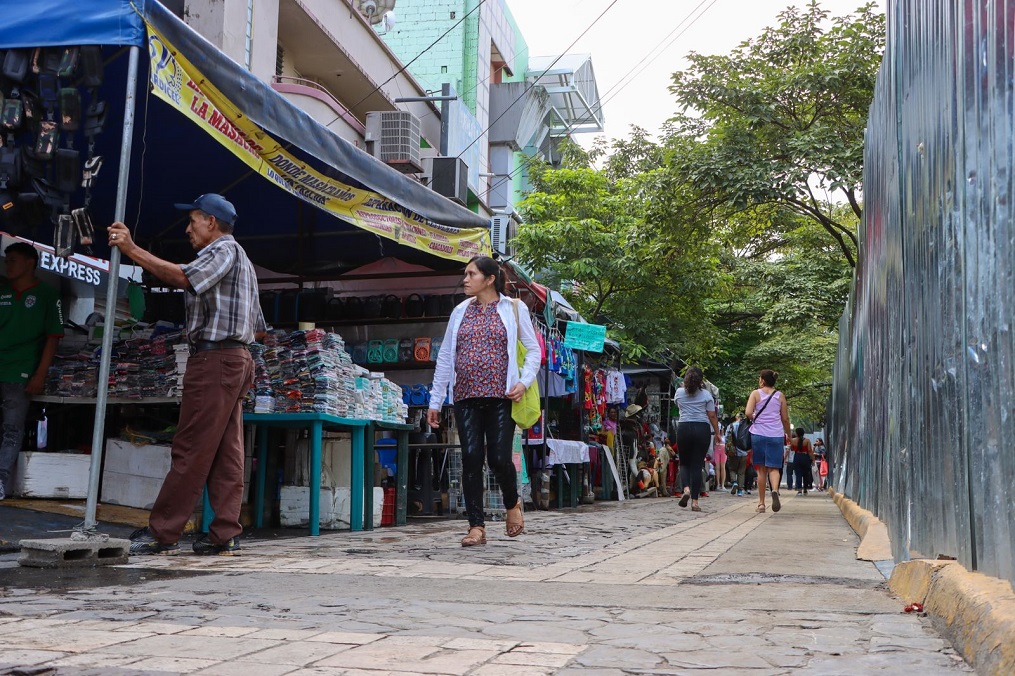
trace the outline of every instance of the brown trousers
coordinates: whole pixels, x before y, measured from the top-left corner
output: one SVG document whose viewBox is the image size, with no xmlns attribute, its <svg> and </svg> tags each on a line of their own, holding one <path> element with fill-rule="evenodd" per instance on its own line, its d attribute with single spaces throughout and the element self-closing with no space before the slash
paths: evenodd
<svg viewBox="0 0 1015 676">
<path fill-rule="evenodd" d="M 210 527 L 209 540 L 220 545 L 243 532 L 239 521 L 244 483 L 244 455 L 242 413 L 242 400 L 253 383 L 253 360 L 245 348 L 201 351 L 189 358 L 184 378 L 184 388 L 178 427 L 173 440 L 170 468 L 150 515 L 149 529 L 160 542 L 170 544 L 178 541 L 207 484 L 210 501 L 215 517 Z"/>
</svg>

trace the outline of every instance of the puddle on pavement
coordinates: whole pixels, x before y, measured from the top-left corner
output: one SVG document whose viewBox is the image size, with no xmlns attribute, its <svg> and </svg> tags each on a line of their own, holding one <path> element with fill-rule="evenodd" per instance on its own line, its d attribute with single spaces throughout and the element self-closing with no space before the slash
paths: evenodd
<svg viewBox="0 0 1015 676">
<path fill-rule="evenodd" d="M 57 591 L 69 591 L 101 587 L 133 585 L 213 574 L 207 571 L 123 568 L 110 566 L 52 569 L 13 566 L 0 568 L 0 596 L 3 589 L 45 589 Z"/>
<path fill-rule="evenodd" d="M 722 574 L 688 577 L 683 584 L 705 585 L 756 584 L 773 584 L 831 585 L 856 589 L 877 589 L 885 586 L 883 581 L 796 575 L 751 573 L 737 573 L 733 574 Z"/>
</svg>

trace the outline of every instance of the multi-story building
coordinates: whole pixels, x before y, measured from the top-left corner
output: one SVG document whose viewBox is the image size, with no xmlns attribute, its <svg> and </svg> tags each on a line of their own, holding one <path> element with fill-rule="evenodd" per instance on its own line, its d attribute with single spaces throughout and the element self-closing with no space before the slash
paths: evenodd
<svg viewBox="0 0 1015 676">
<path fill-rule="evenodd" d="M 587 55 L 532 56 L 505 0 L 224 0 L 212 3 L 189 0 L 166 0 L 166 4 L 219 49 L 277 90 L 337 135 L 378 156 L 379 113 L 407 112 L 419 129 L 419 159 L 408 162 L 385 158 L 390 164 L 480 214 L 493 217 L 495 247 L 502 250 L 515 225 L 515 205 L 527 186 L 524 157 L 538 157 L 553 162 L 558 140 L 576 133 L 602 131 L 604 122 L 591 60 Z"/>
</svg>

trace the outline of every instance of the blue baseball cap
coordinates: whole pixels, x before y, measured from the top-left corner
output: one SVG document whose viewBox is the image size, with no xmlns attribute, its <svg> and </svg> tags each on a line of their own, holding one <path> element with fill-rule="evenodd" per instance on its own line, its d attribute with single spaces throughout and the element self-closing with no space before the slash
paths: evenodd
<svg viewBox="0 0 1015 676">
<path fill-rule="evenodd" d="M 200 210 L 214 217 L 219 221 L 233 226 L 237 217 L 236 210 L 232 203 L 225 199 L 222 195 L 210 193 L 201 195 L 191 203 L 178 203 L 174 204 L 176 209 L 189 211 L 194 210 Z"/>
</svg>

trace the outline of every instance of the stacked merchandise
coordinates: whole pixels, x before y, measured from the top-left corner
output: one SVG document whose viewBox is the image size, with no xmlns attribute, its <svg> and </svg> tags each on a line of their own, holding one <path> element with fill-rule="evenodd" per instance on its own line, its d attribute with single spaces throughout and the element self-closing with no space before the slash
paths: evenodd
<svg viewBox="0 0 1015 676">
<path fill-rule="evenodd" d="M 251 350 L 255 363 L 255 382 L 245 404 L 248 410 L 260 413 L 278 412 L 283 413 L 318 412 L 341 417 L 403 422 L 409 412 L 403 403 L 400 387 L 353 364 L 341 336 L 318 329 L 288 332 L 276 330 L 265 336 L 264 345 L 253 346 Z"/>
<path fill-rule="evenodd" d="M 183 341 L 184 334 L 180 331 L 173 331 L 160 334 L 150 339 L 140 338 L 130 339 L 114 345 L 113 360 L 110 371 L 109 384 L 109 396 L 137 399 L 168 396 L 175 392 L 177 385 L 177 364 L 175 354 L 175 346 Z"/>
<path fill-rule="evenodd" d="M 176 377 L 174 386 L 170 392 L 170 396 L 182 396 L 184 377 L 188 360 L 190 355 L 188 343 L 182 341 L 173 346 L 174 356 L 176 364 Z"/>
<path fill-rule="evenodd" d="M 264 354 L 269 350 L 265 345 L 255 343 L 248 346 L 254 365 L 254 379 L 253 386 L 244 399 L 243 408 L 245 412 L 262 413 L 273 413 L 275 405 L 274 393 Z"/>
<path fill-rule="evenodd" d="M 183 332 L 172 329 L 149 338 L 134 338 L 114 343 L 108 383 L 108 396 L 135 399 L 171 396 L 178 396 L 182 388 L 182 373 L 185 369 L 186 345 Z M 56 357 L 47 375 L 46 394 L 69 397 L 95 397 L 97 392 L 99 349 Z M 184 355 L 181 363 L 181 347 Z"/>
<path fill-rule="evenodd" d="M 63 357 L 57 356 L 48 372 L 45 390 L 48 395 L 67 397 L 95 397 L 97 393 L 98 364 L 91 353 L 85 353 Z"/>
</svg>

